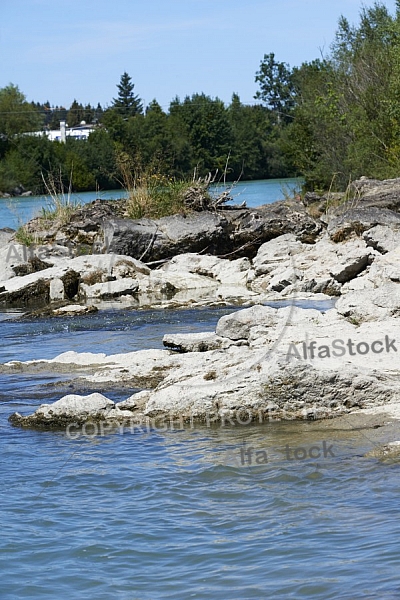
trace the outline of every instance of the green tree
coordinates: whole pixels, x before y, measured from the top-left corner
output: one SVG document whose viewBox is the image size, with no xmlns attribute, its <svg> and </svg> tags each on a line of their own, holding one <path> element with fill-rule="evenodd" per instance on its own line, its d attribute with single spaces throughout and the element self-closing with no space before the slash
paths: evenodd
<svg viewBox="0 0 400 600">
<path fill-rule="evenodd" d="M 67 117 L 68 111 L 63 107 L 56 106 L 55 108 L 51 109 L 51 113 L 50 117 L 48 121 L 48 128 L 51 130 L 56 130 L 60 128 L 60 121 L 67 121 Z"/>
<path fill-rule="evenodd" d="M 266 105 L 276 116 L 278 121 L 286 121 L 291 118 L 291 113 L 295 103 L 294 96 L 294 88 L 291 68 L 285 63 L 275 61 L 275 53 L 265 54 L 261 62 L 259 71 L 256 74 L 255 81 L 259 83 L 260 89 L 256 93 L 255 98 L 263 101 Z"/>
<path fill-rule="evenodd" d="M 350 180 L 363 175 L 379 178 L 397 177 L 400 167 L 400 41 L 400 4 L 398 3 L 396 16 L 392 17 L 385 6 L 376 2 L 371 8 L 361 8 L 359 24 L 353 26 L 342 16 L 339 20 L 337 32 L 329 53 L 323 60 L 305 63 L 293 71 L 291 76 L 295 91 L 294 117 L 284 134 L 287 152 L 305 176 L 309 187 L 329 187 L 333 178 L 339 188 L 344 189 Z"/>
<path fill-rule="evenodd" d="M 82 104 L 78 103 L 75 98 L 68 111 L 67 116 L 67 122 L 69 127 L 73 127 L 77 126 L 84 120 L 85 114 L 85 110 Z"/>
<path fill-rule="evenodd" d="M 89 169 L 95 178 L 96 186 L 101 189 L 112 189 L 118 186 L 116 175 L 116 169 L 115 146 L 108 132 L 103 129 L 98 129 L 89 135 L 88 141 L 79 145 L 85 153 L 85 159 Z"/>
<path fill-rule="evenodd" d="M 144 162 L 149 163 L 156 160 L 160 168 L 166 173 L 172 174 L 175 170 L 175 149 L 173 141 L 174 137 L 168 125 L 169 117 L 162 109 L 157 101 L 153 100 L 147 108 L 140 132 L 141 142 L 141 155 Z"/>
<path fill-rule="evenodd" d="M 7 137 L 26 132 L 30 132 L 40 130 L 42 123 L 42 119 L 39 111 L 31 103 L 27 102 L 24 94 L 13 84 L 11 83 L 0 90 L 0 136 Z"/>
<path fill-rule="evenodd" d="M 305 177 L 309 188 L 329 187 L 334 173 L 337 181 L 343 182 L 347 177 L 345 164 L 348 146 L 353 142 L 353 133 L 348 126 L 348 116 L 341 105 L 341 97 L 336 83 L 336 73 L 331 62 L 318 59 L 310 63 L 303 63 L 300 68 L 294 69 L 293 76 L 296 89 L 296 106 L 294 110 L 293 119 L 282 133 L 282 146 L 287 157 Z"/>
<path fill-rule="evenodd" d="M 41 136 L 17 136 L 10 145 L 8 151 L 4 157 L 0 162 L 0 189 L 6 191 L 10 191 L 18 185 L 22 184 L 25 188 L 38 193 L 44 192 L 43 188 L 42 173 L 46 176 L 59 168 L 62 164 L 57 155 L 57 147 L 62 145 L 55 142 L 51 142 L 45 135 Z"/>
<path fill-rule="evenodd" d="M 181 131 L 186 130 L 191 149 L 191 169 L 198 168 L 200 174 L 204 174 L 211 170 L 218 169 L 223 172 L 233 141 L 233 134 L 226 107 L 220 99 L 213 99 L 203 94 L 195 94 L 190 97 L 186 97 L 182 104 L 177 98 L 170 104 L 170 114 L 173 119 L 181 122 Z"/>
<path fill-rule="evenodd" d="M 117 86 L 118 90 L 118 96 L 113 102 L 112 108 L 118 111 L 118 114 L 124 118 L 131 117 L 143 113 L 143 106 L 139 97 L 133 93 L 134 85 L 131 78 L 126 71 L 121 76 L 120 82 Z"/>
</svg>

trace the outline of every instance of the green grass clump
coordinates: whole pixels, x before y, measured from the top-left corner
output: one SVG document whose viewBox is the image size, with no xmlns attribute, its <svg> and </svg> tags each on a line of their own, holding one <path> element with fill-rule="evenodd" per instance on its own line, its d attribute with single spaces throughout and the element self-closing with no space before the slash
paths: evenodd
<svg viewBox="0 0 400 600">
<path fill-rule="evenodd" d="M 16 241 L 23 245 L 27 247 L 29 247 L 37 243 L 37 240 L 35 236 L 28 229 L 26 225 L 21 225 L 17 230 L 14 237 Z"/>
<path fill-rule="evenodd" d="M 164 175 L 158 165 L 151 165 L 144 168 L 139 160 L 134 160 L 125 153 L 121 152 L 118 158 L 118 165 L 122 180 L 121 184 L 127 193 L 126 213 L 131 219 L 150 218 L 154 219 L 179 213 L 187 212 L 188 208 L 185 202 L 185 194 L 193 184 L 193 182 L 178 179 Z"/>
<path fill-rule="evenodd" d="M 49 200 L 46 207 L 43 207 L 39 218 L 44 221 L 51 221 L 56 222 L 60 226 L 68 224 L 73 214 L 81 207 L 81 203 L 71 198 L 71 179 L 67 192 L 66 190 L 60 173 L 58 178 L 56 178 L 51 174 L 46 180 L 42 173 L 42 178 L 45 188 L 50 199 Z"/>
</svg>

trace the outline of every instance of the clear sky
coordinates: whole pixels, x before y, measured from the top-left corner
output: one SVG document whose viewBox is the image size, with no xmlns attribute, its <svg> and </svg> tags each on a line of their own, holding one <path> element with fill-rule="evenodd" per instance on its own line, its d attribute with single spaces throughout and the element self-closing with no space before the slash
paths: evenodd
<svg viewBox="0 0 400 600">
<path fill-rule="evenodd" d="M 229 102 L 233 92 L 237 92 L 244 103 L 252 103 L 257 86 L 253 78 L 265 53 L 274 52 L 277 59 L 295 66 L 318 57 L 328 51 L 336 30 L 339 16 L 343 14 L 353 23 L 357 23 L 362 0 L 40 0 L 0 0 L 0 88 L 12 82 L 31 100 L 69 107 L 74 98 L 83 103 L 109 105 L 117 94 L 116 86 L 123 72 L 127 71 L 135 84 L 135 91 L 147 104 L 155 97 L 165 109 L 177 94 L 182 100 L 186 95 L 202 92 Z M 383 0 L 390 12 L 394 14 L 395 0 Z M 372 5 L 372 1 L 366 0 L 363 4 Z"/>
</svg>

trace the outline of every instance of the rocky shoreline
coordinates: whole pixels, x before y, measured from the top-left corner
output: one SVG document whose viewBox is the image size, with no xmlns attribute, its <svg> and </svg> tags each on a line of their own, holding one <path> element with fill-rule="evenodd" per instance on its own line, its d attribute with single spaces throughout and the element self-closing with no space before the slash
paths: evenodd
<svg viewBox="0 0 400 600">
<path fill-rule="evenodd" d="M 140 391 L 117 405 L 99 392 L 87 396 L 69 395 L 50 405 L 43 405 L 30 416 L 11 415 L 11 424 L 29 427 L 52 427 L 81 426 L 88 421 L 114 428 L 150 420 L 177 419 L 183 423 L 204 422 L 250 423 L 283 419 L 329 419 L 374 411 L 384 419 L 400 418 L 400 179 L 381 182 L 363 179 L 354 183 L 355 198 L 330 207 L 331 198 L 307 196 L 301 202 L 284 202 L 255 209 L 207 212 L 161 219 L 133 221 L 110 214 L 110 203 L 93 203 L 66 227 L 46 231 L 46 240 L 28 249 L 1 235 L 0 304 L 6 308 L 37 309 L 53 316 L 93 311 L 107 305 L 129 308 L 216 305 L 240 305 L 244 308 L 220 319 L 214 333 L 165 336 L 165 350 L 148 350 L 110 356 L 85 353 L 65 353 L 49 361 L 11 362 L 0 366 L 2 373 L 65 370 L 80 381 L 105 386 L 117 382 Z M 326 310 L 304 309 L 295 305 L 297 299 L 336 300 L 335 307 Z M 84 245 L 107 253 L 78 255 Z M 287 302 L 285 307 L 273 308 L 265 303 L 278 300 Z"/>
</svg>

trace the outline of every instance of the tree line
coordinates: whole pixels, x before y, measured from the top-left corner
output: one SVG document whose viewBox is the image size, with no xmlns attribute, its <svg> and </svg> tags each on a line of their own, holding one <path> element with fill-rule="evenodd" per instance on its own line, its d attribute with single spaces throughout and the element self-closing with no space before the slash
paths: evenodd
<svg viewBox="0 0 400 600">
<path fill-rule="evenodd" d="M 375 178 L 398 177 L 400 169 L 400 0 L 393 16 L 381 2 L 361 9 L 358 25 L 351 25 L 345 17 L 340 17 L 336 34 L 328 54 L 294 68 L 276 59 L 274 53 L 265 54 L 254 77 L 258 87 L 253 105 L 243 104 L 236 93 L 229 104 L 201 93 L 173 99 L 166 111 L 154 99 L 146 108 L 135 91 L 131 77 L 124 72 L 117 87 L 118 93 L 108 108 L 81 104 L 75 100 L 69 108 L 28 102 L 18 87 L 12 84 L 0 90 L 0 190 L 8 191 L 20 184 L 36 192 L 43 192 L 43 176 L 57 173 L 77 191 L 114 188 L 122 185 L 121 161 L 135 169 L 153 169 L 174 178 L 187 178 L 195 173 L 202 175 L 218 169 L 228 180 L 304 176 L 308 190 L 344 189 L 350 180 L 363 175 Z M 59 128 L 59 120 L 66 120 L 71 127 L 83 122 L 97 124 L 87 141 L 68 138 L 65 144 L 49 141 L 46 136 L 26 135 L 34 131 Z"/>
<path fill-rule="evenodd" d="M 121 162 L 129 161 L 132 167 L 142 171 L 147 169 L 179 179 L 204 175 L 217 169 L 226 176 L 226 180 L 271 178 L 290 176 L 294 171 L 285 161 L 280 148 L 269 109 L 261 104 L 252 106 L 243 105 L 237 94 L 233 94 L 232 101 L 227 107 L 221 100 L 202 94 L 194 94 L 181 100 L 177 97 L 171 101 L 168 111 L 164 111 L 155 99 L 144 109 L 141 100 L 133 91 L 134 86 L 129 75 L 124 73 L 118 86 L 118 94 L 109 108 L 83 106 L 75 100 L 69 108 L 58 107 L 51 109 L 49 104 L 28 103 L 18 88 L 12 84 L 0 90 L 0 190 L 8 191 L 19 185 L 36 192 L 43 192 L 43 176 L 56 173 L 66 182 L 71 181 L 74 191 L 117 188 L 122 185 Z M 83 121 L 97 125 L 86 141 L 67 137 L 66 143 L 52 142 L 45 136 L 28 135 L 38 129 L 59 129 L 60 120 L 65 120 L 70 127 L 78 125 Z"/>
</svg>

